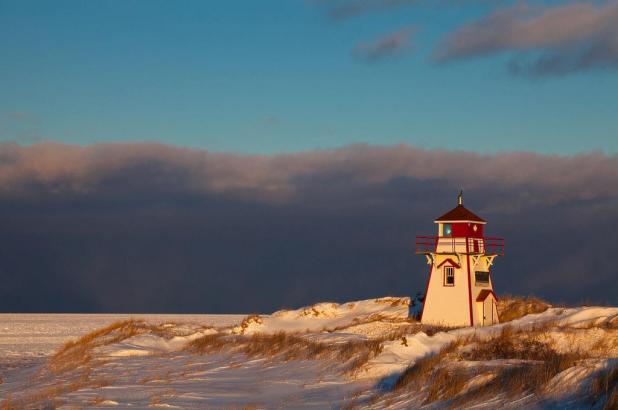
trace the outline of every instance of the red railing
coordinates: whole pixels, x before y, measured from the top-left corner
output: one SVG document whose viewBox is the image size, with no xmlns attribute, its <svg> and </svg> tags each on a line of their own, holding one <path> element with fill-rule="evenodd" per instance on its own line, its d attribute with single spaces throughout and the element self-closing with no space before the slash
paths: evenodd
<svg viewBox="0 0 618 410">
<path fill-rule="evenodd" d="M 415 253 L 419 254 L 432 253 L 462 253 L 495 255 L 504 256 L 504 239 L 495 237 L 449 237 L 427 236 L 416 236 Z"/>
</svg>

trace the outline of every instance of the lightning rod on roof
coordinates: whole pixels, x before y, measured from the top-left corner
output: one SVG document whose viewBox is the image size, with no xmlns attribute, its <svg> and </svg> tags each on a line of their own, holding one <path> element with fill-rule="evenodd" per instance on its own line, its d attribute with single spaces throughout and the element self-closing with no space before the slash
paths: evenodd
<svg viewBox="0 0 618 410">
<path fill-rule="evenodd" d="M 463 190 L 461 190 L 458 196 L 458 205 L 461 206 L 463 205 Z"/>
</svg>

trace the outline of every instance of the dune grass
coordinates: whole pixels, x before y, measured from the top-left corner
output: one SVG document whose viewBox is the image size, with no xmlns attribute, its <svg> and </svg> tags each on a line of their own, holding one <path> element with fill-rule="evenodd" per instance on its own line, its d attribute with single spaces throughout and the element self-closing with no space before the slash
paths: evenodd
<svg viewBox="0 0 618 410">
<path fill-rule="evenodd" d="M 45 387 L 20 397 L 8 397 L 0 403 L 0 410 L 35 409 L 53 409 L 64 404 L 58 397 L 58 396 L 87 388 L 99 388 L 111 384 L 112 380 L 100 379 L 91 379 L 89 371 L 74 379 L 66 381 L 62 381 Z"/>
<path fill-rule="evenodd" d="M 355 370 L 382 351 L 382 343 L 378 340 L 366 340 L 331 343 L 315 341 L 297 334 L 280 332 L 272 334 L 263 334 L 257 333 L 249 336 L 216 334 L 203 336 L 187 344 L 187 350 L 200 354 L 207 354 L 224 352 L 231 353 L 242 353 L 250 357 L 263 357 L 274 358 L 286 361 L 291 360 L 307 360 L 330 359 L 336 358 L 338 363 L 346 363 L 349 371 Z"/>
<path fill-rule="evenodd" d="M 456 408 L 470 402 L 480 402 L 498 394 L 504 394 L 509 397 L 525 394 L 539 394 L 557 374 L 577 364 L 579 361 L 590 357 L 587 352 L 575 351 L 560 354 L 548 343 L 541 342 L 541 337 L 548 329 L 544 326 L 523 330 L 515 330 L 507 326 L 494 338 L 483 340 L 473 337 L 458 340 L 445 347 L 437 354 L 423 358 L 404 371 L 393 386 L 394 391 L 405 389 L 422 395 L 425 404 L 441 401 L 451 401 L 451 405 Z M 612 373 L 597 382 L 595 389 L 599 392 L 604 385 L 609 398 L 614 393 L 617 376 Z M 516 359 L 515 365 L 489 367 L 482 365 L 488 360 Z M 474 385 L 469 382 L 476 377 L 483 377 L 484 382 Z M 462 366 L 462 362 L 479 364 L 471 366 Z"/>
<path fill-rule="evenodd" d="M 143 321 L 127 320 L 113 323 L 103 328 L 94 331 L 83 336 L 75 341 L 69 341 L 48 359 L 47 368 L 54 374 L 65 372 L 87 364 L 92 358 L 92 352 L 95 348 L 119 342 L 128 338 L 136 335 L 145 331 L 146 327 Z"/>
<path fill-rule="evenodd" d="M 536 297 L 531 296 L 525 297 L 509 295 L 504 295 L 499 298 L 497 306 L 498 314 L 501 323 L 509 322 L 520 318 L 529 314 L 541 313 L 548 309 L 552 305 Z"/>
<path fill-rule="evenodd" d="M 589 387 L 589 395 L 593 406 L 599 399 L 604 398 L 605 400 L 603 410 L 613 410 L 618 409 L 618 363 L 615 363 L 607 368 L 599 372 L 592 380 Z"/>
<path fill-rule="evenodd" d="M 430 382 L 434 382 L 433 378 L 434 372 L 437 368 L 444 360 L 448 355 L 453 353 L 462 343 L 462 341 L 458 340 L 441 349 L 437 354 L 427 356 L 419 360 L 411 366 L 406 369 L 399 377 L 393 386 L 394 390 L 399 390 L 405 387 L 414 390 L 420 390 Z"/>
</svg>

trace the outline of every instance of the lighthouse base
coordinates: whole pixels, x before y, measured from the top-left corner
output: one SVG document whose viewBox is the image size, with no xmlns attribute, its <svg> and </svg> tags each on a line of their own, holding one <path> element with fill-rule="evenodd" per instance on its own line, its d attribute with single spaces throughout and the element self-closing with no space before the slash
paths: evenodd
<svg viewBox="0 0 618 410">
<path fill-rule="evenodd" d="M 421 316 L 421 323 L 430 325 L 454 327 L 477 326 L 488 326 L 499 323 L 497 308 L 497 299 L 494 293 L 489 269 L 493 260 L 493 256 L 461 254 L 440 254 L 434 253 L 429 255 L 428 261 L 431 266 L 425 299 Z"/>
</svg>

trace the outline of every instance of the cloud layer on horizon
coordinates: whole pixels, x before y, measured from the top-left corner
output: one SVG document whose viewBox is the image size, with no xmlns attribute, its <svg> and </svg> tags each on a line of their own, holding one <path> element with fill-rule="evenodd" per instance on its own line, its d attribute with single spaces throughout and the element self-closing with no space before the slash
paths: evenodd
<svg viewBox="0 0 618 410">
<path fill-rule="evenodd" d="M 532 293 L 562 301 L 592 301 L 618 303 L 615 266 L 609 256 L 618 240 L 618 157 L 595 153 L 566 157 L 524 153 L 479 154 L 468 152 L 418 149 L 408 146 L 349 146 L 338 149 L 269 156 L 215 153 L 150 143 L 105 144 L 86 146 L 41 143 L 30 146 L 0 144 L 0 259 L 4 285 L 0 292 L 0 311 L 184 311 L 235 312 L 266 311 L 324 300 L 342 300 L 402 293 L 413 294 L 423 289 L 426 273 L 423 259 L 412 254 L 414 235 L 433 234 L 433 218 L 452 207 L 459 188 L 464 188 L 466 204 L 490 221 L 490 234 L 507 237 L 507 256 L 496 264 L 497 292 Z"/>
<path fill-rule="evenodd" d="M 112 189 L 122 191 L 127 185 L 132 189 L 157 189 L 186 192 L 226 194 L 233 193 L 240 195 L 247 193 L 269 201 L 291 200 L 302 195 L 303 181 L 318 178 L 346 178 L 363 184 L 382 183 L 398 177 L 432 181 L 446 179 L 465 189 L 476 189 L 488 185 L 500 186 L 504 190 L 526 191 L 525 200 L 500 204 L 509 208 L 542 205 L 554 205 L 565 201 L 588 200 L 618 195 L 614 182 L 618 179 L 618 157 L 595 152 L 569 156 L 546 155 L 528 152 L 511 152 L 488 154 L 462 151 L 428 150 L 405 145 L 385 146 L 358 144 L 330 150 L 319 150 L 269 156 L 211 152 L 155 143 L 122 143 L 81 146 L 50 142 L 45 142 L 27 146 L 11 143 L 0 144 L 0 195 L 31 193 L 80 193 L 97 192 L 122 175 L 140 173 L 140 181 L 124 180 Z"/>
</svg>

